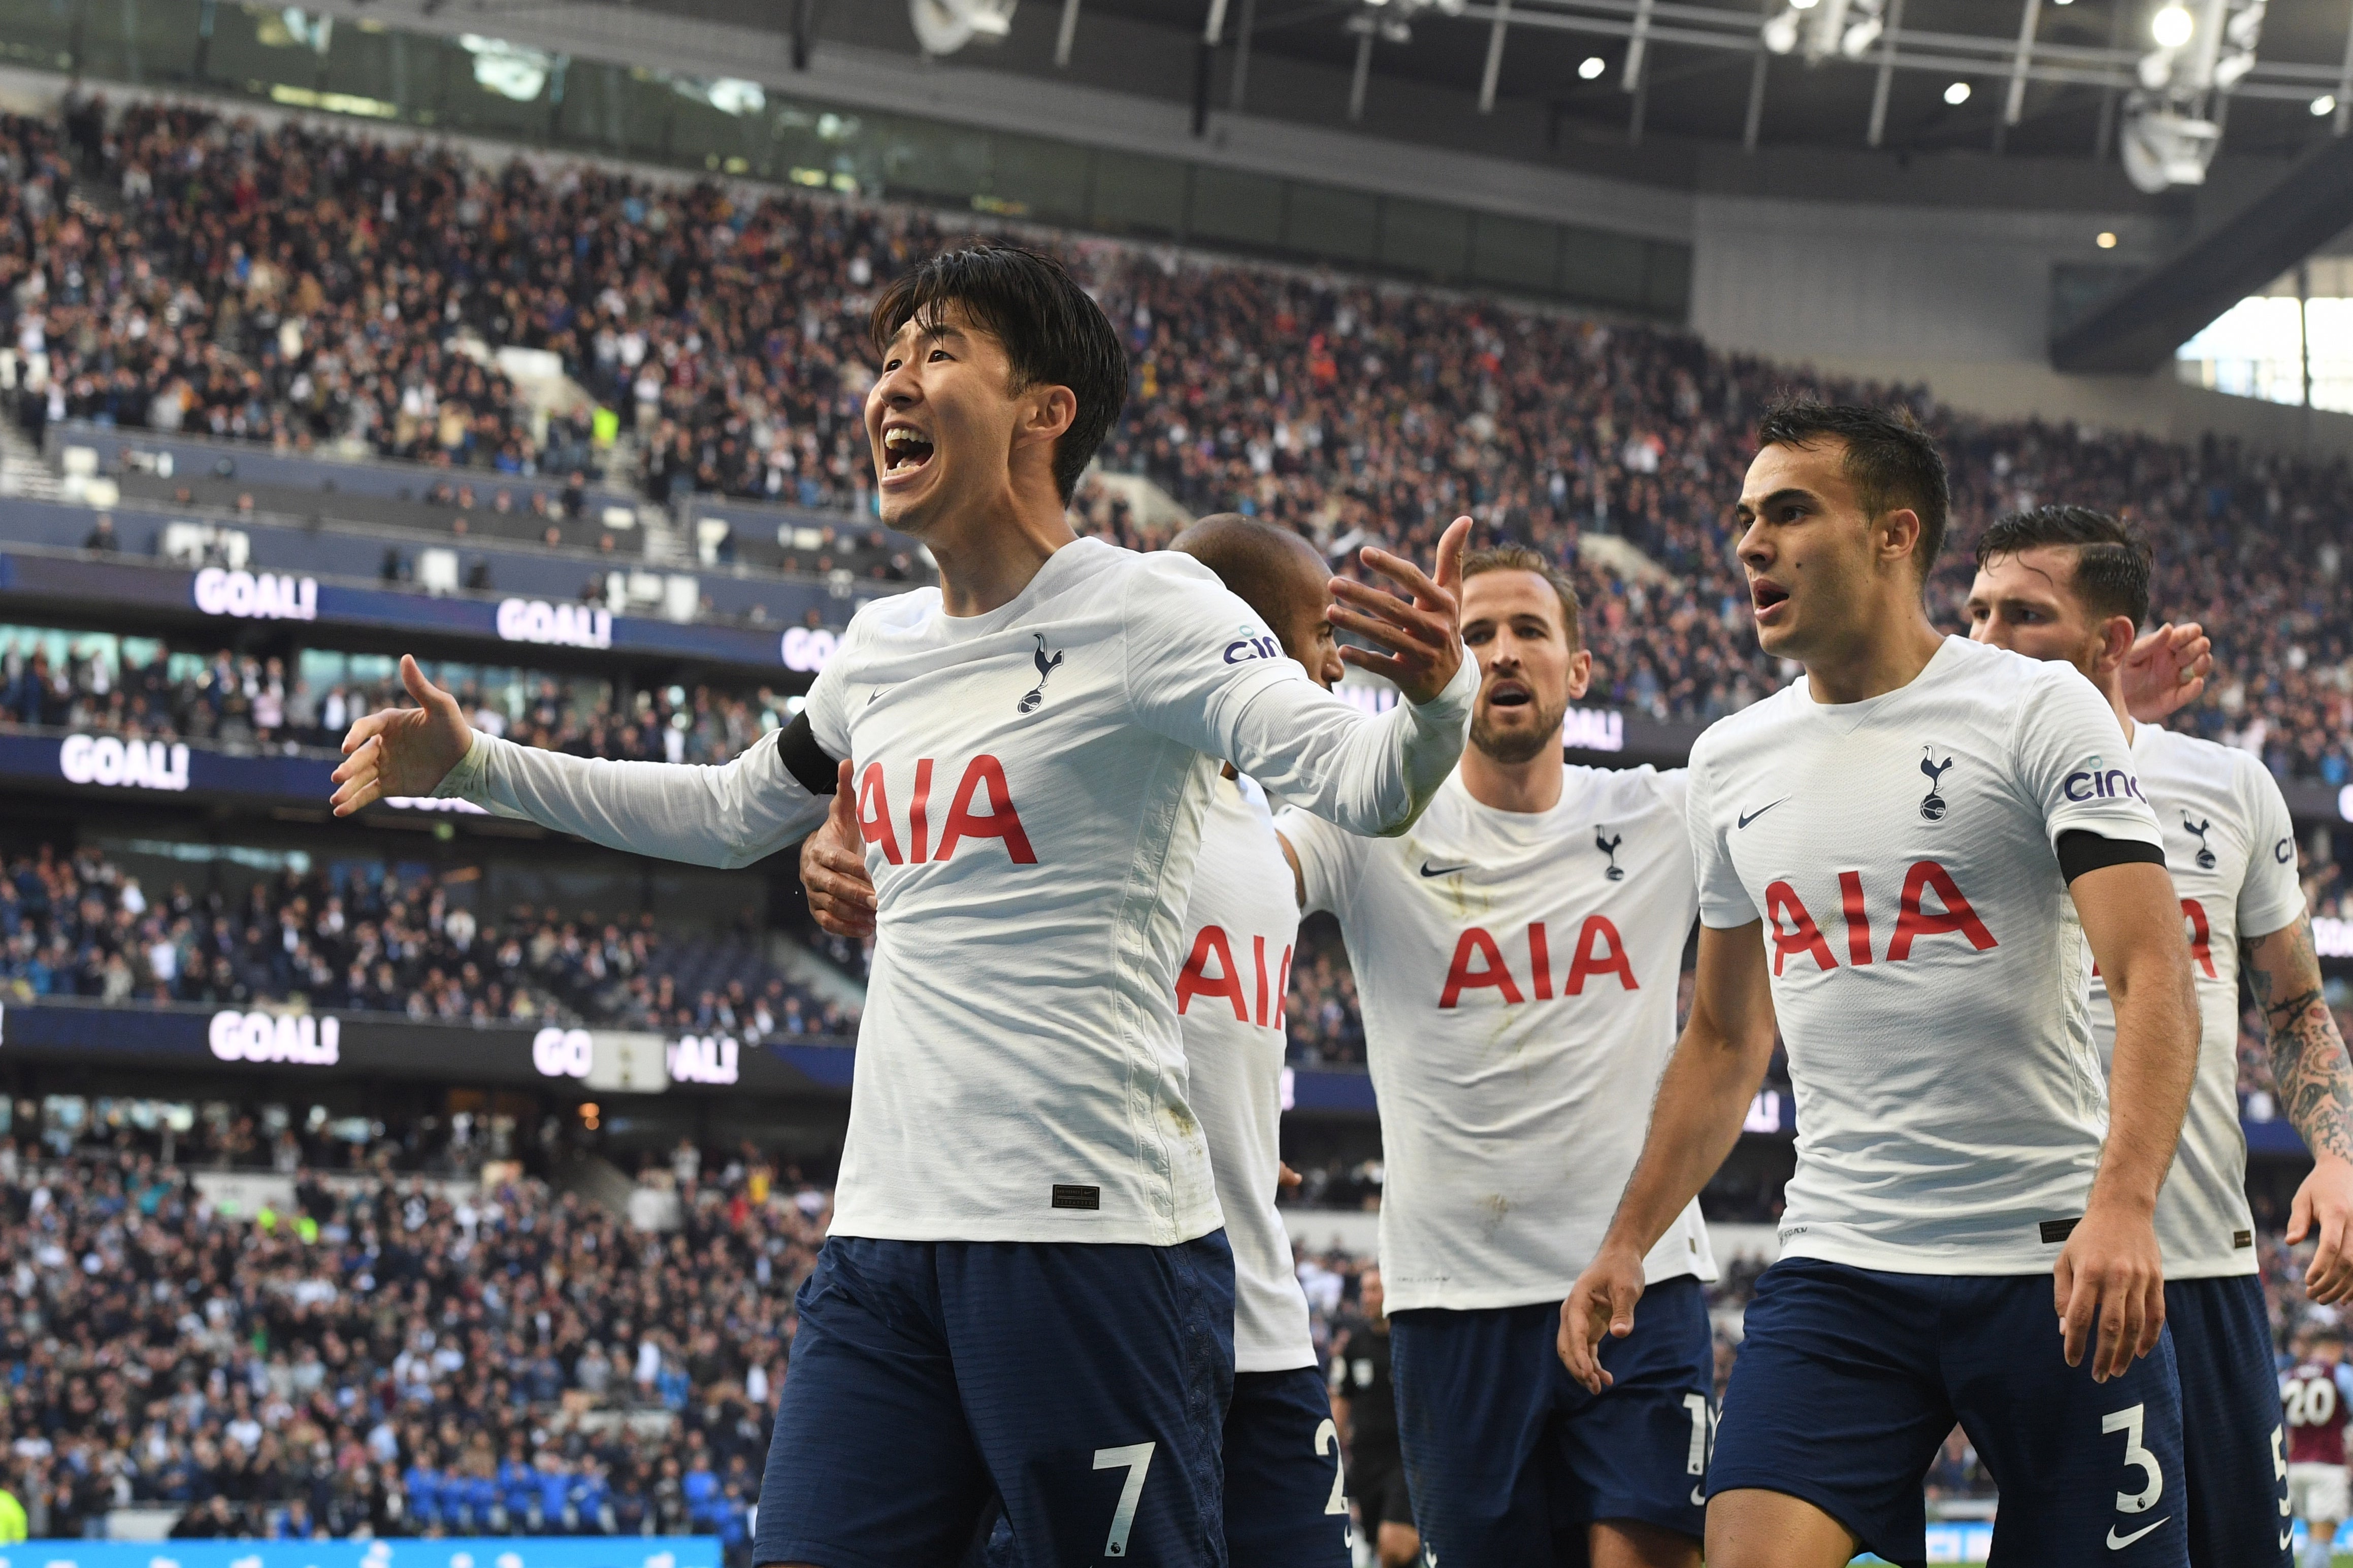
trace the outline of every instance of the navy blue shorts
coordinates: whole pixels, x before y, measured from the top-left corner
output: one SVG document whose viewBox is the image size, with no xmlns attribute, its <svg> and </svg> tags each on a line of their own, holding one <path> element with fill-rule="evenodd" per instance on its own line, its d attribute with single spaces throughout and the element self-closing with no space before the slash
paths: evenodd
<svg viewBox="0 0 2353 1568">
<path fill-rule="evenodd" d="M 825 1568 L 933 1568 L 962 1558 L 992 1497 L 1002 1499 L 1015 1563 L 1029 1568 L 1115 1558 L 1164 1568 L 1223 1568 L 1220 1433 L 1232 1387 L 1234 1284 L 1230 1249 L 1222 1232 L 1174 1247 L 1066 1243 L 911 1242 L 835 1237 L 797 1297 L 798 1321 L 760 1499 L 754 1563 L 814 1563 Z"/>
<path fill-rule="evenodd" d="M 2193 1568 L 2284 1568 L 2292 1563 L 2283 1410 L 2266 1307 L 2259 1277 L 2247 1275 L 2166 1282 L 2166 1298 L 2180 1385 L 2189 1521 L 2189 1556 Z"/>
<path fill-rule="evenodd" d="M 2170 1333 L 2117 1380 L 2095 1384 L 2089 1366 L 2065 1365 L 2050 1276 L 1949 1277 L 1870 1271 L 1809 1258 L 1785 1258 L 1767 1269 L 1746 1312 L 1746 1336 L 1725 1396 L 1706 1493 L 1755 1488 L 1799 1497 L 1837 1518 L 1873 1552 L 1907 1567 L 1926 1562 L 1923 1481 L 1942 1442 L 1957 1421 L 2000 1487 L 2000 1501 L 1989 1562 L 2000 1565 L 2101 1564 L 2113 1568 L 2186 1568 L 2189 1506 L 2183 1465 L 2180 1397 Z"/>
<path fill-rule="evenodd" d="M 1224 1431 L 1225 1536 L 1230 1568 L 1349 1568 L 1349 1523 L 1338 1436 L 1325 1381 L 1316 1368 L 1310 1366 L 1282 1372 L 1237 1373 Z"/>
<path fill-rule="evenodd" d="M 1701 1538 L 1704 1525 L 1701 1495 L 1712 1424 L 1713 1342 L 1701 1284 L 1687 1276 L 1653 1286 L 1644 1294 L 1632 1334 L 1605 1345 L 1601 1359 L 1616 1382 L 1599 1396 L 1571 1380 L 1556 1355 L 1559 1303 L 1483 1310 L 1413 1310 L 1392 1315 L 1391 1352 L 1404 1459 L 1415 1522 L 1433 1560 L 1535 1565 L 1556 1561 L 1556 1531 L 1567 1534 L 1580 1562 L 1584 1528 L 1598 1521 L 1632 1520 Z"/>
</svg>

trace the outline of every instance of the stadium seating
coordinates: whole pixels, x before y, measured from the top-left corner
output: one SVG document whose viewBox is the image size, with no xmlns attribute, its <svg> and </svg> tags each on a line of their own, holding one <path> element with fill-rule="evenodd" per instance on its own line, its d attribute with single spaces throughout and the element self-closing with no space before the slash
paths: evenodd
<svg viewBox="0 0 2353 1568">
<path fill-rule="evenodd" d="M 242 900 L 175 887 L 148 890 L 91 847 L 63 854 L 47 845 L 10 861 L 0 879 L 0 997 L 88 996 L 112 1005 L 244 1006 L 259 1001 L 300 1000 L 321 1009 L 400 1012 L 415 1019 L 575 1022 L 725 1036 L 744 1042 L 855 1033 L 856 1016 L 790 983 L 744 938 L 663 935 L 649 915 L 628 921 L 518 907 L 502 921 L 473 913 L 430 877 L 403 879 L 381 868 L 343 867 L 252 882 Z"/>
<path fill-rule="evenodd" d="M 541 464 L 505 380 L 441 344 L 453 331 L 548 352 L 639 437 L 640 482 L 656 500 L 687 489 L 862 511 L 870 480 L 856 411 L 864 379 L 860 309 L 902 258 L 939 244 L 944 230 L 920 212 L 777 195 L 752 205 L 712 185 L 676 193 L 589 167 L 549 178 L 293 125 L 269 131 L 190 109 L 136 106 L 103 139 L 79 188 L 119 194 L 111 210 L 66 205 L 76 171 L 55 128 L 21 118 L 0 121 L 0 149 L 26 176 L 0 206 L 0 284 L 14 285 L 16 341 L 48 345 L 67 414 L 305 445 L 354 438 L 375 450 L 484 469 L 478 491 Z M 1103 454 L 1105 468 L 1145 473 L 1194 512 L 1235 507 L 1288 520 L 1330 539 L 1379 533 L 1421 548 L 1448 516 L 1467 510 L 1575 564 L 1588 600 L 1599 698 L 1665 720 L 1704 721 L 1740 707 L 1782 679 L 1756 648 L 1723 534 L 1724 501 L 1746 459 L 1748 424 L 1776 392 L 1819 377 L 1708 350 L 1681 335 L 1260 269 L 1196 264 L 1093 243 L 1069 252 L 1127 335 L 1135 370 L 1128 415 Z M 2284 776 L 2346 783 L 2348 624 L 2336 553 L 2319 536 L 2353 504 L 2347 469 L 2088 430 L 1981 422 L 1936 409 L 1925 389 L 1824 385 L 1827 392 L 1911 405 L 1942 432 L 1954 464 L 1958 544 L 1931 598 L 1954 625 L 1969 537 L 1989 515 L 2027 500 L 2068 498 L 2116 507 L 2141 520 L 2159 552 L 2159 613 L 2207 622 L 2228 675 L 2181 724 L 2248 746 Z M 1082 506 L 1090 528 L 1143 545 L 1162 539 L 1097 496 Z M 794 551 L 735 528 L 737 559 L 808 567 Z M 1597 533 L 1632 544 L 1656 571 L 1585 544 Z M 332 198 L 290 211 L 290 195 Z M 2318 568 L 2289 581 L 2280 562 Z"/>
</svg>

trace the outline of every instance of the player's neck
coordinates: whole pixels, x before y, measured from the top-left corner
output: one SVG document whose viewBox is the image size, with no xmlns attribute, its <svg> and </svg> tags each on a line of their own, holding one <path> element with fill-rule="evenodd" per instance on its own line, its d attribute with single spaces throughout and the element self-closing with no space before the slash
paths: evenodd
<svg viewBox="0 0 2353 1568">
<path fill-rule="evenodd" d="M 1000 608 L 1023 593 L 1053 552 L 1076 541 L 1058 496 L 1049 486 L 1042 494 L 1030 493 L 1032 487 L 1012 486 L 980 506 L 943 519 L 918 535 L 937 563 L 944 612 L 953 617 L 977 616 Z"/>
<path fill-rule="evenodd" d="M 1901 606 L 1856 625 L 1852 631 L 1804 660 L 1810 696 L 1820 704 L 1846 704 L 1866 700 L 1903 688 L 1918 677 L 1940 648 L 1945 638 L 1931 626 L 1918 600 L 1906 596 Z"/>
<path fill-rule="evenodd" d="M 2093 676 L 2093 681 L 2116 715 L 2129 747 L 2136 736 L 2136 724 L 2127 709 L 2122 693 L 2120 671 L 2111 671 L 2104 676 Z"/>
<path fill-rule="evenodd" d="M 1559 749 L 1549 745 L 1525 762 L 1504 762 L 1491 756 L 1474 743 L 1465 747 L 1460 768 L 1462 785 L 1474 801 L 1492 809 L 1522 814 L 1541 814 L 1555 808 L 1562 795 L 1564 778 Z"/>
</svg>

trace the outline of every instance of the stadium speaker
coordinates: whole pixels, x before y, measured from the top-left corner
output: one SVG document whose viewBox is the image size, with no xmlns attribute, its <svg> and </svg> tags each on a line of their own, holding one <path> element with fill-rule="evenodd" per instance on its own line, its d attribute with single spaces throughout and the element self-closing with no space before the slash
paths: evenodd
<svg viewBox="0 0 2353 1568">
<path fill-rule="evenodd" d="M 975 40 L 989 43 L 1000 42 L 1008 35 L 1011 17 L 1018 0 L 910 0 L 910 16 L 918 43 L 925 54 L 937 57 L 953 54 Z"/>
<path fill-rule="evenodd" d="M 2142 100 L 2144 95 L 2137 93 L 2128 100 L 2120 147 L 2124 169 L 2137 189 L 2154 195 L 2176 186 L 2201 184 L 2219 142 L 2220 129 L 2213 121 L 2187 116 Z"/>
</svg>

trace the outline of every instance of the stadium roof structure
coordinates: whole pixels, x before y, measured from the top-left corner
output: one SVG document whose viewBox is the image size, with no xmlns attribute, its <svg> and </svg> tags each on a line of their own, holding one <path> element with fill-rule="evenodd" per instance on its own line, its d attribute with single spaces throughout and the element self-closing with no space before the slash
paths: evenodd
<svg viewBox="0 0 2353 1568">
<path fill-rule="evenodd" d="M 1052 69 L 1098 86 L 1158 97 L 1197 97 L 1201 108 L 1317 121 L 1359 119 L 1386 134 L 1454 143 L 1466 134 L 1450 117 L 1498 126 L 1502 139 L 1472 135 L 1491 153 L 1515 138 L 1535 157 L 1584 143 L 1613 149 L 1610 173 L 1671 174 L 1676 150 L 1723 146 L 1880 150 L 1898 157 L 1954 151 L 2112 162 L 2138 65 L 2153 49 L 2153 0 L 993 0 L 1010 18 L 1004 38 L 961 50 L 956 65 L 1026 72 Z M 2221 135 L 2225 153 L 2284 160 L 2347 128 L 2353 108 L 2353 41 L 2342 5 L 2278 0 L 2260 15 L 2253 67 L 2231 88 Z M 919 53 L 906 5 L 872 0 L 640 0 L 649 7 L 800 32 L 812 47 L 832 40 Z M 1787 14 L 1799 25 L 1795 38 L 1767 25 Z M 1815 47 L 1819 19 L 1842 23 Z M 1660 149 L 1651 159 L 1623 156 L 1646 144 Z M 1542 135 L 1525 146 L 1531 113 Z M 928 0 L 955 9 L 972 0 Z"/>
</svg>

